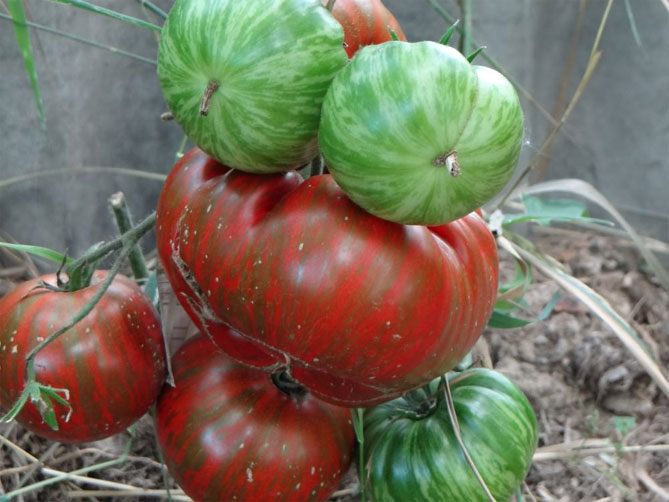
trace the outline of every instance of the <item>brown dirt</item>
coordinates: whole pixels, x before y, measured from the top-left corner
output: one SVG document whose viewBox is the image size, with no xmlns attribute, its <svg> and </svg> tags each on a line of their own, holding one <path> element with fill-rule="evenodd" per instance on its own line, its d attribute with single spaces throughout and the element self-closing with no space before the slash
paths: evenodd
<svg viewBox="0 0 669 502">
<path fill-rule="evenodd" d="M 538 417 L 540 433 L 539 452 L 528 476 L 524 492 L 524 501 L 635 501 L 644 502 L 668 500 L 669 482 L 669 438 L 669 403 L 609 328 L 572 298 L 563 296 L 548 319 L 521 329 L 487 331 L 478 359 L 479 365 L 489 356 L 495 368 L 512 378 L 528 396 Z M 592 235 L 579 235 L 579 239 L 556 236 L 534 239 L 544 251 L 559 259 L 572 273 L 608 299 L 618 312 L 633 325 L 666 370 L 669 362 L 669 294 L 658 287 L 640 266 L 635 254 L 610 239 Z M 77 446 L 57 445 L 36 437 L 15 423 L 0 425 L 0 435 L 55 469 L 66 472 L 119 457 L 130 435 L 125 433 L 101 442 Z M 89 476 L 148 489 L 176 488 L 175 484 L 159 463 L 150 418 L 145 416 L 136 426 L 129 460 Z M 29 472 L 30 463 L 24 454 L 16 452 L 6 444 L 0 444 L 0 493 L 12 491 L 19 483 L 27 485 L 49 478 L 36 471 Z M 73 490 L 105 490 L 103 486 L 92 486 L 70 481 L 64 481 L 26 495 L 24 500 L 64 501 Z M 535 317 L 559 288 L 535 273 L 534 281 L 525 297 Z M 608 450 L 585 457 L 577 455 L 575 447 L 595 439 L 605 440 Z M 18 272 L 0 277 L 0 296 L 28 272 Z M 353 500 L 347 493 L 354 492 L 358 484 L 352 471 L 343 484 L 340 500 Z M 0 263 L 0 271 L 18 266 L 5 256 Z M 546 459 L 551 444 L 562 458 L 555 460 Z M 116 496 L 115 500 L 157 500 L 144 497 Z M 503 261 L 503 270 L 513 272 L 513 262 Z M 111 500 L 100 495 L 87 500 Z M 632 453 L 624 450 L 634 446 Z"/>
</svg>

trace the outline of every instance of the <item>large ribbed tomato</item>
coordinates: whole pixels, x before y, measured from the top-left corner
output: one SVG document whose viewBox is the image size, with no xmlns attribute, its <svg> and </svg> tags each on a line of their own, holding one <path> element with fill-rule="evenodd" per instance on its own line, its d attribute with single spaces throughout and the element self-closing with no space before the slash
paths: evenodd
<svg viewBox="0 0 669 502">
<path fill-rule="evenodd" d="M 257 177 L 221 166 L 201 152 L 193 150 L 175 166 L 164 187 L 158 207 L 157 235 L 160 258 L 178 297 L 199 326 L 222 348 L 239 360 L 257 366 L 288 366 L 293 377 L 322 399 L 344 405 L 368 405 L 396 397 L 455 366 L 478 339 L 492 311 L 497 289 L 498 261 L 495 242 L 482 219 L 476 213 L 441 227 L 403 226 L 374 217 L 353 204 L 327 174 L 302 181 L 297 173 Z M 237 332 L 234 336 L 222 326 L 233 327 Z"/>
<path fill-rule="evenodd" d="M 449 416 L 443 390 L 437 381 L 429 385 L 434 395 L 429 399 L 411 394 L 366 411 L 364 425 L 368 476 L 367 480 L 373 500 L 377 502 L 405 501 L 428 502 L 484 502 L 489 500 L 466 461 L 456 437 Z M 449 376 L 453 400 L 463 442 L 495 499 L 499 501 L 508 501 L 529 470 L 537 443 L 537 422 L 530 403 L 517 386 L 500 372 L 478 368 Z"/>
<path fill-rule="evenodd" d="M 69 409 L 63 405 L 55 404 L 59 430 L 52 430 L 43 420 L 37 407 L 29 401 L 16 419 L 25 427 L 42 436 L 61 442 L 93 441 L 122 431 L 142 416 L 156 400 L 164 380 L 166 363 L 159 318 L 149 299 L 134 282 L 124 276 L 117 276 L 92 312 L 72 328 L 37 354 L 34 360 L 35 376 L 38 383 L 68 390 L 72 412 L 69 422 L 65 420 Z M 72 292 L 57 292 L 38 287 L 39 279 L 25 282 L 0 300 L 0 407 L 8 409 L 17 401 L 24 387 L 26 372 L 25 358 L 32 348 L 71 320 L 95 295 L 107 272 L 95 272 L 91 286 Z M 40 279 L 51 284 L 56 284 L 56 276 L 45 276 Z"/>
<path fill-rule="evenodd" d="M 399 24 L 393 15 L 380 0 L 337 0 L 332 10 L 332 14 L 340 23 L 344 29 L 344 37 L 345 49 L 350 59 L 360 48 L 367 45 L 379 44 L 393 39 L 390 30 L 392 29 L 400 40 L 407 40 Z M 322 0 L 323 5 L 327 5 L 328 0 Z"/>
<path fill-rule="evenodd" d="M 199 336 L 188 341 L 172 358 L 176 387 L 166 387 L 159 400 L 156 411 L 157 438 L 168 468 L 188 495 L 199 501 L 281 501 L 326 500 L 337 487 L 351 460 L 354 443 L 354 435 L 349 410 L 329 405 L 290 385 L 280 390 L 266 372 L 240 365 L 215 349 L 207 338 Z"/>
</svg>

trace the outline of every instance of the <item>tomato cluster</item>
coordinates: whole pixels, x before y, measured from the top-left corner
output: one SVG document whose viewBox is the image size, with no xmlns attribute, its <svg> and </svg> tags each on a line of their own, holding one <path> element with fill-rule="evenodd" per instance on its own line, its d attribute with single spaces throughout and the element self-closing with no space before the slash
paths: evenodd
<svg viewBox="0 0 669 502">
<path fill-rule="evenodd" d="M 477 209 L 501 189 L 515 168 L 522 135 L 522 114 L 513 87 L 494 70 L 473 66 L 455 50 L 432 42 L 408 43 L 397 21 L 379 0 L 337 0 L 330 13 L 327 0 L 176 0 L 163 28 L 159 47 L 158 76 L 168 107 L 196 147 L 177 162 L 166 182 L 157 208 L 156 233 L 160 260 L 176 296 L 201 333 L 173 356 L 174 387 L 164 387 L 154 413 L 158 441 L 168 467 L 185 491 L 196 500 L 321 500 L 332 494 L 351 463 L 354 437 L 349 407 L 371 407 L 364 422 L 371 439 L 367 452 L 371 475 L 363 480 L 378 501 L 401 497 L 459 501 L 473 489 L 443 408 L 443 384 L 429 383 L 454 368 L 479 338 L 491 314 L 497 293 L 498 261 L 495 241 Z M 156 398 L 166 367 L 156 312 L 130 281 L 118 278 L 91 315 L 39 354 L 34 362 L 39 382 L 69 389 L 72 415 L 57 433 L 45 425 L 34 405 L 27 405 L 19 419 L 38 433 L 61 440 L 86 441 L 117 432 L 142 415 Z M 487 373 L 453 380 L 463 421 L 475 420 L 466 405 L 488 409 L 469 443 L 481 463 L 506 467 L 504 473 L 483 469 L 494 492 L 507 497 L 526 473 L 536 442 L 536 421 L 524 396 L 508 381 Z M 68 312 L 94 294 L 96 281 L 90 287 L 64 294 L 27 284 L 0 302 L 0 405 L 7 407 L 21 395 L 26 353 L 63 322 L 57 313 Z M 305 180 L 296 170 L 322 155 L 330 174 L 314 174 Z M 408 433 L 434 446 L 432 450 L 397 447 Z M 480 437 L 494 442 L 499 429 L 515 436 L 497 445 L 481 445 Z M 143 381 L 140 387 L 124 381 L 124 375 Z M 464 381 L 481 387 L 473 396 Z M 439 486 L 455 483 L 459 486 L 446 493 Z M 437 461 L 438 473 L 423 469 Z M 67 410 L 54 406 L 63 419 Z"/>
</svg>

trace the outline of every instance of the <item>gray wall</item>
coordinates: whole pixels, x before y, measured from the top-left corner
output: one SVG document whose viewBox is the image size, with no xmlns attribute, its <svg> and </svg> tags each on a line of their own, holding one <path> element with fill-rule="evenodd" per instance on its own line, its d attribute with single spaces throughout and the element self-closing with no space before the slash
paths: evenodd
<svg viewBox="0 0 669 502">
<path fill-rule="evenodd" d="M 10 23 L 0 18 L 0 180 L 46 170 L 90 166 L 138 169 L 156 173 L 167 173 L 183 135 L 175 124 L 161 122 L 158 117 L 165 109 L 156 78 L 155 66 L 43 32 L 32 32 L 49 133 L 42 134 L 32 94 Z M 623 0 L 615 2 L 601 42 L 602 60 L 582 98 L 555 145 L 545 171 L 545 178 L 578 177 L 593 183 L 645 233 L 669 241 L 669 146 L 669 14 L 659 0 L 630 0 L 643 46 L 635 44 Z M 64 174 L 0 187 L 0 231 L 22 242 L 39 244 L 78 253 L 93 242 L 110 238 L 114 231 L 105 201 L 113 191 L 124 190 L 138 218 L 155 207 L 161 183 L 117 174 Z M 547 109 L 552 111 L 564 73 L 572 29 L 578 17 L 580 0 L 475 0 L 473 30 L 477 43 L 488 46 L 488 52 Z M 30 17 L 35 22 L 156 59 L 155 33 L 69 7 L 39 0 L 27 0 Z M 425 0 L 386 0 L 411 40 L 439 38 L 447 27 Z M 606 0 L 590 0 L 584 13 L 580 39 L 568 88 L 569 99 L 584 69 Z M 550 125 L 534 106 L 523 99 L 527 125 L 526 142 L 521 163 L 524 167 L 543 141 Z M 97 4 L 138 17 L 148 15 L 133 0 L 96 0 Z M 458 11 L 455 0 L 442 0 L 442 5 L 457 17 Z M 153 1 L 168 10 L 171 0 Z"/>
</svg>

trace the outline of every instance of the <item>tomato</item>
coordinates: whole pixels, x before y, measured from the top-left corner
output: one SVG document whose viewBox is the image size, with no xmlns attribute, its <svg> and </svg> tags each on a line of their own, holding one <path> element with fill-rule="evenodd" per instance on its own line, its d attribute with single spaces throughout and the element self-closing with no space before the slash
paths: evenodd
<svg viewBox="0 0 669 502">
<path fill-rule="evenodd" d="M 344 29 L 344 41 L 346 51 L 350 59 L 362 46 L 377 44 L 392 40 L 391 29 L 395 32 L 399 40 L 407 40 L 399 24 L 393 15 L 380 0 L 337 0 L 332 10 L 332 14 L 340 23 Z M 328 0 L 322 0 L 323 5 L 327 5 Z"/>
<path fill-rule="evenodd" d="M 331 174 L 351 199 L 365 209 L 378 217 L 405 224 L 437 225 L 460 218 L 486 203 L 501 190 L 513 174 L 522 144 L 523 119 L 518 97 L 509 81 L 493 69 L 472 65 L 455 49 L 432 42 L 390 42 L 361 49 L 351 62 L 333 81 L 324 101 L 319 139 L 321 150 Z"/>
<path fill-rule="evenodd" d="M 347 57 L 343 47 L 343 29 L 318 0 L 176 0 L 162 30 L 158 56 L 158 76 L 165 99 L 175 118 L 192 141 L 214 157 L 237 169 L 261 173 L 285 171 L 305 164 L 318 154 L 317 133 L 322 101 L 334 75 L 347 63 Z M 208 88 L 211 92 L 206 115 L 201 112 L 203 97 Z"/>
<path fill-rule="evenodd" d="M 176 165 L 165 184 L 158 206 L 157 237 L 160 258 L 175 292 L 200 329 L 211 337 L 217 345 L 244 363 L 267 368 L 288 367 L 293 377 L 321 399 L 347 406 L 364 406 L 394 398 L 455 366 L 478 339 L 491 313 L 497 291 L 498 260 L 495 242 L 482 219 L 474 213 L 448 225 L 430 228 L 398 225 L 372 216 L 353 204 L 328 175 L 316 176 L 304 181 L 295 173 L 259 177 L 229 169 L 209 159 L 202 151 L 193 150 Z M 229 325 L 236 333 L 222 329 Z"/>
<path fill-rule="evenodd" d="M 35 377 L 39 383 L 69 390 L 69 402 L 73 409 L 69 421 L 65 421 L 68 407 L 54 403 L 59 429 L 54 431 L 44 422 L 36 406 L 29 400 L 16 420 L 37 434 L 56 441 L 73 443 L 98 440 L 124 430 L 143 415 L 156 400 L 164 380 L 166 364 L 159 318 L 149 299 L 134 282 L 124 276 L 117 276 L 92 312 L 77 324 L 38 353 L 34 360 Z M 51 275 L 25 282 L 0 300 L 0 406 L 8 410 L 18 399 L 24 387 L 26 372 L 25 358 L 32 348 L 66 324 L 83 308 L 96 293 L 107 272 L 97 271 L 89 287 L 72 292 L 57 292 L 37 287 L 40 280 L 55 285 L 56 277 Z"/>
<path fill-rule="evenodd" d="M 175 388 L 166 387 L 157 404 L 155 421 L 158 441 L 167 467 L 187 494 L 196 500 L 326 500 L 338 486 L 351 461 L 354 444 L 354 435 L 349 410 L 322 402 L 298 389 L 279 390 L 266 372 L 240 365 L 218 351 L 206 337 L 199 336 L 189 340 L 173 357 Z"/>
<path fill-rule="evenodd" d="M 454 434 L 442 388 L 438 391 L 438 380 L 430 386 L 438 397 L 430 401 L 422 401 L 410 395 L 365 411 L 364 423 L 365 451 L 368 471 L 368 485 L 372 499 L 381 502 L 397 500 L 467 502 L 487 502 L 488 499 L 467 463 Z M 463 441 L 479 472 L 496 500 L 508 500 L 527 474 L 537 445 L 537 425 L 534 413 L 526 397 L 510 380 L 498 372 L 478 368 L 449 376 L 454 405 Z"/>
</svg>

